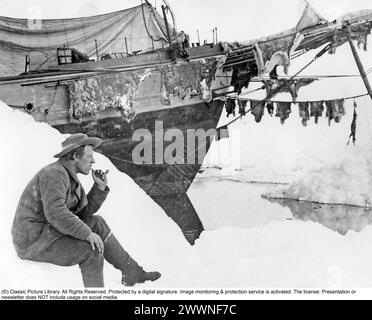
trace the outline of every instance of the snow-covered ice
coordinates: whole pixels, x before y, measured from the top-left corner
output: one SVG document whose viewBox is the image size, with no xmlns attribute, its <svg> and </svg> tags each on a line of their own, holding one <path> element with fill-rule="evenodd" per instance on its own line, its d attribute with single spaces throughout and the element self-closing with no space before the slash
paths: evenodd
<svg viewBox="0 0 372 320">
<path fill-rule="evenodd" d="M 309 143 L 314 140 L 318 144 L 327 129 L 331 138 L 331 145 L 338 139 L 344 143 L 345 129 L 323 127 L 297 128 L 297 115 L 285 126 L 276 126 L 273 119 L 266 119 L 261 128 L 250 121 L 240 127 L 247 140 L 243 140 L 241 171 L 224 169 L 225 175 L 217 175 L 218 169 L 208 175 L 209 168 L 195 180 L 189 194 L 207 230 L 193 248 L 188 245 L 178 228 L 146 194 L 128 177 L 120 172 L 102 155 L 97 154 L 95 168 L 110 169 L 109 182 L 112 191 L 99 214 L 105 218 L 119 239 L 136 260 L 147 269 L 158 270 L 164 275 L 158 282 L 144 285 L 158 288 L 171 287 L 315 287 L 319 286 L 368 287 L 372 285 L 372 261 L 369 256 L 372 249 L 372 230 L 368 218 L 361 228 L 350 228 L 345 236 L 335 231 L 331 227 L 312 219 L 296 219 L 289 208 L 260 198 L 262 194 L 276 191 L 282 185 L 249 184 L 253 172 L 258 172 L 255 178 L 262 181 L 275 181 L 274 169 L 287 174 L 284 182 L 291 183 L 309 167 L 310 173 L 309 182 L 315 177 L 312 170 L 321 170 L 326 165 L 340 174 L 340 179 L 344 174 L 356 175 L 365 188 L 370 175 L 369 153 L 365 153 L 362 147 L 343 149 L 338 154 L 349 154 L 351 159 L 331 164 L 324 161 L 324 155 Z M 55 160 L 51 157 L 59 150 L 64 137 L 46 124 L 37 123 L 28 115 L 12 110 L 1 102 L 0 109 L 0 122 L 2 182 L 0 186 L 0 250 L 2 254 L 0 261 L 0 287 L 25 288 L 50 288 L 81 287 L 82 283 L 78 267 L 64 268 L 51 265 L 22 261 L 17 258 L 11 242 L 10 230 L 13 217 L 19 197 L 29 179 L 43 166 Z M 106 263 L 105 268 L 106 287 L 121 287 L 119 273 Z M 273 140 L 257 138 L 266 130 L 274 130 Z M 302 147 L 282 149 L 277 145 L 283 139 L 285 145 L 299 145 Z M 91 184 L 90 178 L 81 176 L 81 180 L 87 190 Z M 305 159 L 300 168 L 294 158 L 300 155 Z M 354 160 L 360 171 L 353 173 Z M 310 158 L 311 153 L 318 154 L 317 159 Z M 276 158 L 281 153 L 285 161 Z M 327 148 L 327 143 L 323 142 L 321 148 Z M 342 132 L 343 137 L 333 138 Z M 309 144 L 297 143 L 306 140 Z M 339 184 L 343 189 L 348 184 Z M 350 191 L 358 191 L 357 186 Z M 248 150 L 249 155 L 243 155 Z"/>
</svg>

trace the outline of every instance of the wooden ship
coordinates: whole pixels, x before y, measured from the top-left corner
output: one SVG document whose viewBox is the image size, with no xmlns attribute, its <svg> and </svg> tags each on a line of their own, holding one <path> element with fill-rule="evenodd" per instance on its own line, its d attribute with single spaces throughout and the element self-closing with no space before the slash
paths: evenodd
<svg viewBox="0 0 372 320">
<path fill-rule="evenodd" d="M 104 142 L 98 151 L 107 157 L 122 172 L 128 175 L 151 197 L 180 228 L 189 243 L 194 244 L 204 230 L 203 225 L 187 194 L 188 190 L 201 167 L 204 159 L 198 152 L 202 146 L 208 151 L 214 137 L 204 142 L 194 139 L 191 148 L 195 155 L 195 161 L 191 163 L 187 158 L 190 152 L 190 141 L 182 141 L 182 147 L 187 151 L 173 163 L 165 163 L 163 157 L 159 158 L 159 150 L 154 150 L 161 145 L 161 154 L 175 141 L 166 141 L 163 134 L 159 134 L 159 123 L 163 131 L 176 129 L 186 137 L 188 130 L 209 130 L 217 128 L 228 94 L 240 94 L 252 79 L 265 76 L 265 64 L 272 62 L 276 53 L 281 52 L 290 58 L 306 52 L 326 46 L 326 50 L 332 50 L 348 41 L 357 55 L 353 40 L 363 44 L 371 30 L 372 11 L 362 11 L 331 22 L 325 21 L 308 5 L 298 25 L 294 28 L 275 35 L 242 43 L 213 42 L 204 44 L 190 44 L 186 35 L 177 31 L 170 21 L 169 6 L 164 5 L 160 14 L 146 1 L 139 6 L 118 12 L 91 17 L 60 20 L 31 20 L 0 17 L 0 99 L 13 108 L 29 113 L 36 121 L 45 122 L 64 134 L 83 133 L 101 138 Z M 148 144 L 151 151 L 151 162 L 133 161 L 133 152 L 139 143 Z M 138 129 L 151 133 L 151 139 L 142 141 L 132 138 Z M 368 88 L 368 80 L 359 61 L 357 61 Z"/>
</svg>

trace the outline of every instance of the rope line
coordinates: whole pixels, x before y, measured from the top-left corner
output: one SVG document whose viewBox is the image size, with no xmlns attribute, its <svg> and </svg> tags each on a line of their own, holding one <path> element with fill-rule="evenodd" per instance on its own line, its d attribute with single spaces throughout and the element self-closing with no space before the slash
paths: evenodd
<svg viewBox="0 0 372 320">
<path fill-rule="evenodd" d="M 290 81 L 294 80 L 297 76 L 305 70 L 328 51 L 331 45 L 332 44 L 329 44 L 323 48 L 314 58 L 296 73 L 288 80 Z M 279 85 L 278 88 L 277 88 L 267 95 L 265 99 L 261 101 L 261 104 L 268 100 L 276 94 L 282 89 L 282 85 Z M 249 112 L 244 112 L 237 118 L 231 121 L 226 125 L 223 126 L 229 126 L 241 119 Z"/>
<path fill-rule="evenodd" d="M 229 97 L 225 99 L 228 100 L 247 101 L 255 101 L 259 100 L 263 102 L 281 103 L 284 102 L 291 102 L 294 104 L 305 103 L 308 102 L 312 101 L 317 102 L 324 101 L 339 100 L 338 98 L 334 99 L 324 99 L 316 100 L 296 101 L 296 103 L 295 103 L 292 101 L 288 101 L 265 99 L 260 100 L 260 99 L 243 98 L 239 97 Z M 351 96 L 343 98 L 341 99 L 347 100 L 351 100 L 361 98 L 367 96 L 369 96 L 369 93 L 364 93 L 366 94 L 361 94 L 353 96 Z"/>
<path fill-rule="evenodd" d="M 326 79 L 328 78 L 332 79 L 333 78 L 355 78 L 360 77 L 360 74 L 339 74 L 341 75 L 334 74 L 336 75 L 311 75 L 301 76 L 297 77 L 297 79 L 310 78 Z M 259 78 L 253 78 L 252 77 L 251 82 L 260 82 L 263 81 Z M 216 78 L 232 78 L 232 76 L 231 76 L 225 75 L 227 76 L 216 76 Z M 372 68 L 367 70 L 366 73 L 367 75 L 371 73 L 372 72 Z M 280 76 L 280 79 L 285 79 L 290 78 L 287 76 Z M 272 80 L 268 78 L 264 80 Z"/>
<path fill-rule="evenodd" d="M 129 40 L 147 39 L 149 38 L 147 37 L 125 37 L 123 38 L 107 39 L 94 39 L 98 42 L 109 42 L 122 41 L 126 39 Z"/>
<path fill-rule="evenodd" d="M 144 9 L 144 4 L 143 0 L 141 1 L 142 5 L 141 7 L 142 9 L 142 13 L 145 29 L 148 36 L 151 40 L 155 42 L 159 42 L 164 40 L 163 38 L 155 39 L 153 37 L 150 33 L 146 20 Z M 152 12 L 153 16 L 154 14 L 155 19 L 159 25 L 160 30 L 162 30 L 159 23 L 156 18 L 154 13 Z"/>
</svg>

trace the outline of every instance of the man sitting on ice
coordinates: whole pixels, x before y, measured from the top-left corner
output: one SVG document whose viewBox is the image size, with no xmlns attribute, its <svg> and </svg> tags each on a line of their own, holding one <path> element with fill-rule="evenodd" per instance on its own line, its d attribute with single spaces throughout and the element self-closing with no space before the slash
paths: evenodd
<svg viewBox="0 0 372 320">
<path fill-rule="evenodd" d="M 107 186 L 107 173 L 92 170 L 92 166 L 95 162 L 93 156 L 93 150 L 103 142 L 97 138 L 90 138 L 84 134 L 75 134 L 62 143 L 63 150 L 55 156 L 60 160 L 43 168 L 28 184 L 22 195 L 17 208 L 12 228 L 13 242 L 20 259 L 49 263 L 61 266 L 70 266 L 79 265 L 85 287 L 103 287 L 103 265 L 105 260 L 122 272 L 122 283 L 127 286 L 132 286 L 138 283 L 143 283 L 148 280 L 154 281 L 162 276 L 157 272 L 145 272 L 129 255 L 119 243 L 102 217 L 95 215 L 107 197 L 109 190 Z M 89 175 L 91 171 L 94 184 L 87 196 L 76 174 Z"/>
</svg>

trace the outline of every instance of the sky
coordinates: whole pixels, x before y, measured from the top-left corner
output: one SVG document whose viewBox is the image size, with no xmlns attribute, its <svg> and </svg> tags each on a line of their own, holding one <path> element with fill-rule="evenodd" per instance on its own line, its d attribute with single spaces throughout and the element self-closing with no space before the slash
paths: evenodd
<svg viewBox="0 0 372 320">
<path fill-rule="evenodd" d="M 212 28 L 218 27 L 220 40 L 231 41 L 238 40 L 242 41 L 280 31 L 293 27 L 297 22 L 305 5 L 305 0 L 232 0 L 228 1 L 224 0 L 168 0 L 176 15 L 178 30 L 183 29 L 196 39 L 196 30 L 199 30 L 202 38 L 212 40 Z M 99 14 L 125 9 L 140 4 L 142 0 L 107 0 L 103 1 L 93 0 L 64 0 L 62 9 L 58 2 L 47 0 L 21 0 L 13 1 L 10 6 L 8 0 L 0 0 L 0 12 L 2 16 L 17 17 L 25 18 L 39 16 L 43 18 L 66 18 Z M 372 9 L 372 2 L 368 0 L 310 0 L 311 4 L 326 18 L 330 20 L 345 13 L 362 9 Z M 151 2 L 160 8 L 161 0 L 152 0 Z"/>
</svg>

